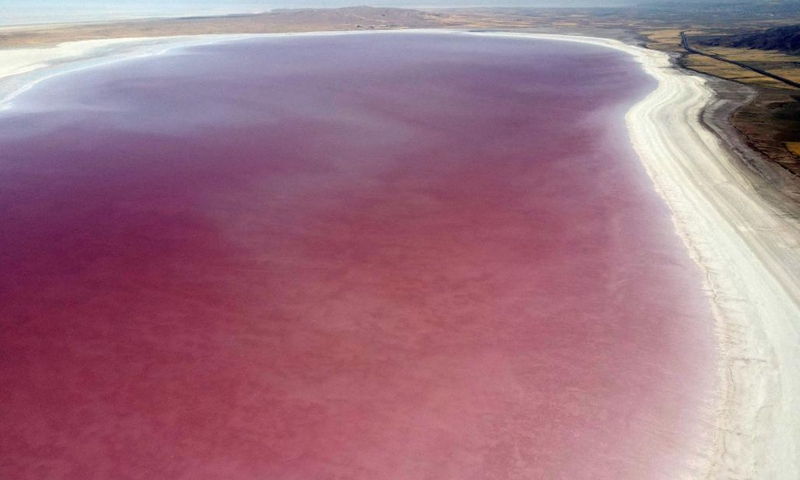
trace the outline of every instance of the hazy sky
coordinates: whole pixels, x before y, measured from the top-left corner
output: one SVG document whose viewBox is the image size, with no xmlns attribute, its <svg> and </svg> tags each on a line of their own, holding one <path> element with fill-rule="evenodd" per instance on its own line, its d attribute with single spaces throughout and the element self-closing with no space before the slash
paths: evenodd
<svg viewBox="0 0 800 480">
<path fill-rule="evenodd" d="M 160 0 L 0 0 L 0 24 L 38 23 L 43 22 L 84 20 L 88 21 L 132 17 L 223 14 L 228 13 L 250 13 L 267 11 L 276 8 L 333 7 L 356 5 L 424 7 L 483 6 L 606 6 L 628 4 L 645 3 L 649 0 Z"/>
</svg>

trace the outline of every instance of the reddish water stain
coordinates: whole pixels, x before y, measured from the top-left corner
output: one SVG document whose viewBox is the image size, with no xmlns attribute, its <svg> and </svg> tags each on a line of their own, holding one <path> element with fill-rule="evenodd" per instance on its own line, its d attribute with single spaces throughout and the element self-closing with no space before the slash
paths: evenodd
<svg viewBox="0 0 800 480">
<path fill-rule="evenodd" d="M 697 275 L 625 137 L 621 113 L 653 87 L 630 59 L 608 49 L 567 43 L 459 36 L 396 34 L 268 39 L 200 47 L 55 78 L 24 95 L 0 121 L 0 420 L 0 478 L 567 479 L 671 478 L 691 454 L 713 370 L 713 338 Z"/>
</svg>

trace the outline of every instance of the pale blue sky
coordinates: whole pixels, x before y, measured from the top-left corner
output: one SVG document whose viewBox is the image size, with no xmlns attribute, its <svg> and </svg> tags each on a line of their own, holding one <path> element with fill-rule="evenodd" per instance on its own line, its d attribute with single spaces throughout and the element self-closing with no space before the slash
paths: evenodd
<svg viewBox="0 0 800 480">
<path fill-rule="evenodd" d="M 163 0 L 159 1 L 153 0 L 0 0 L 0 23 L 5 25 L 14 24 L 71 21 L 81 20 L 88 21 L 137 17 L 199 15 L 261 12 L 276 8 L 331 7 L 366 4 L 376 6 L 441 7 L 464 6 L 579 6 L 597 5 L 601 6 L 642 3 L 649 0 Z"/>
</svg>

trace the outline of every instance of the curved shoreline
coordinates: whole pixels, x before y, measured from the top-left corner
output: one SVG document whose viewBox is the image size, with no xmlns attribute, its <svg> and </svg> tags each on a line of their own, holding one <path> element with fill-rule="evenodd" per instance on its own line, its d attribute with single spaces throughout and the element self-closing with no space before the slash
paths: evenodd
<svg viewBox="0 0 800 480">
<path fill-rule="evenodd" d="M 627 120 L 633 144 L 659 192 L 673 211 L 675 225 L 694 259 L 706 275 L 706 286 L 716 316 L 721 358 L 720 373 L 722 388 L 710 468 L 707 478 L 797 478 L 800 473 L 797 444 L 800 430 L 796 416 L 800 379 L 792 374 L 800 364 L 797 348 L 800 331 L 800 251 L 798 245 L 800 226 L 764 200 L 749 182 L 716 136 L 701 123 L 702 112 L 714 99 L 714 93 L 702 77 L 685 73 L 673 67 L 665 54 L 643 50 L 637 56 L 645 70 L 660 81 L 657 90 L 630 110 Z"/>
<path fill-rule="evenodd" d="M 171 49 L 223 41 L 231 41 L 246 37 L 248 35 L 203 35 L 196 36 L 153 38 L 130 38 L 99 40 L 86 40 L 64 43 L 52 48 L 35 48 L 0 50 L 0 111 L 7 110 L 16 97 L 40 83 L 56 76 L 129 59 L 166 54 Z"/>
<path fill-rule="evenodd" d="M 800 474 L 800 422 L 793 416 L 800 403 L 800 375 L 792 375 L 800 366 L 800 225 L 766 202 L 743 175 L 718 138 L 701 123 L 702 110 L 714 100 L 714 94 L 702 77 L 678 70 L 666 54 L 624 44 L 615 40 L 545 34 L 471 33 L 475 35 L 513 36 L 585 43 L 621 50 L 633 56 L 658 83 L 658 88 L 627 112 L 626 121 L 633 146 L 658 192 L 672 210 L 675 227 L 706 278 L 706 291 L 714 311 L 720 353 L 719 378 L 721 387 L 712 439 L 711 451 L 697 468 L 703 478 L 797 478 Z M 16 55 L 17 62 L 1 62 L 0 82 L 23 75 L 36 75 L 0 100 L 0 109 L 19 93 L 54 75 L 112 61 L 162 53 L 178 47 L 260 35 L 161 38 L 157 39 L 96 40 L 63 44 L 53 49 L 0 51 L 0 56 Z M 336 32 L 331 34 L 377 34 L 381 32 Z M 27 61 L 19 60 L 33 50 L 38 53 Z M 315 34 L 266 34 L 272 36 Z"/>
<path fill-rule="evenodd" d="M 800 375 L 792 374 L 800 371 L 800 222 L 761 195 L 765 185 L 755 187 L 719 139 L 703 122 L 703 111 L 715 101 L 715 93 L 702 76 L 678 69 L 667 54 L 600 38 L 532 34 L 525 36 L 575 41 L 610 47 L 631 54 L 658 83 L 657 89 L 630 109 L 625 118 L 632 144 L 656 189 L 672 211 L 675 229 L 705 276 L 705 286 L 714 314 L 718 339 L 720 389 L 711 450 L 705 466 L 697 466 L 702 478 L 736 479 L 755 478 L 792 479 L 800 477 L 800 422 L 795 414 L 800 408 Z"/>
<path fill-rule="evenodd" d="M 795 415 L 800 406 L 800 376 L 792 373 L 800 371 L 800 223 L 761 195 L 765 185 L 755 187 L 719 139 L 702 121 L 703 111 L 715 101 L 715 94 L 703 77 L 678 69 L 667 54 L 605 39 L 549 35 L 531 35 L 607 46 L 631 54 L 658 83 L 656 90 L 631 108 L 625 118 L 632 143 L 656 190 L 672 211 L 674 227 L 705 276 L 705 287 L 714 313 L 719 347 L 719 373 L 720 389 L 711 450 L 700 478 L 738 479 L 755 478 L 794 479 L 800 477 L 800 423 Z"/>
</svg>

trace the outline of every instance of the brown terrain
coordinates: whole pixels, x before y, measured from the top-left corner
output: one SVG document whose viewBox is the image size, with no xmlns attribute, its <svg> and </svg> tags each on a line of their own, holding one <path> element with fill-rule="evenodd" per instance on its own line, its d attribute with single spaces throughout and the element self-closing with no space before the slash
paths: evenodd
<svg viewBox="0 0 800 480">
<path fill-rule="evenodd" d="M 519 9 L 445 9 L 428 11 L 392 8 L 352 7 L 336 9 L 277 10 L 261 14 L 138 20 L 104 23 L 16 26 L 0 28 L 0 48 L 43 47 L 73 40 L 208 34 L 254 33 L 441 28 L 584 34 L 633 41 L 650 48 L 668 52 L 684 67 L 705 74 L 746 85 L 756 93 L 731 116 L 733 125 L 745 138 L 747 144 L 800 179 L 800 52 L 765 50 L 744 45 L 731 46 L 723 40 L 740 36 L 744 32 L 758 33 L 774 27 L 800 24 L 800 7 L 789 1 L 774 1 L 761 3 L 757 2 L 711 6 L 670 5 L 643 7 L 588 9 Z"/>
</svg>

